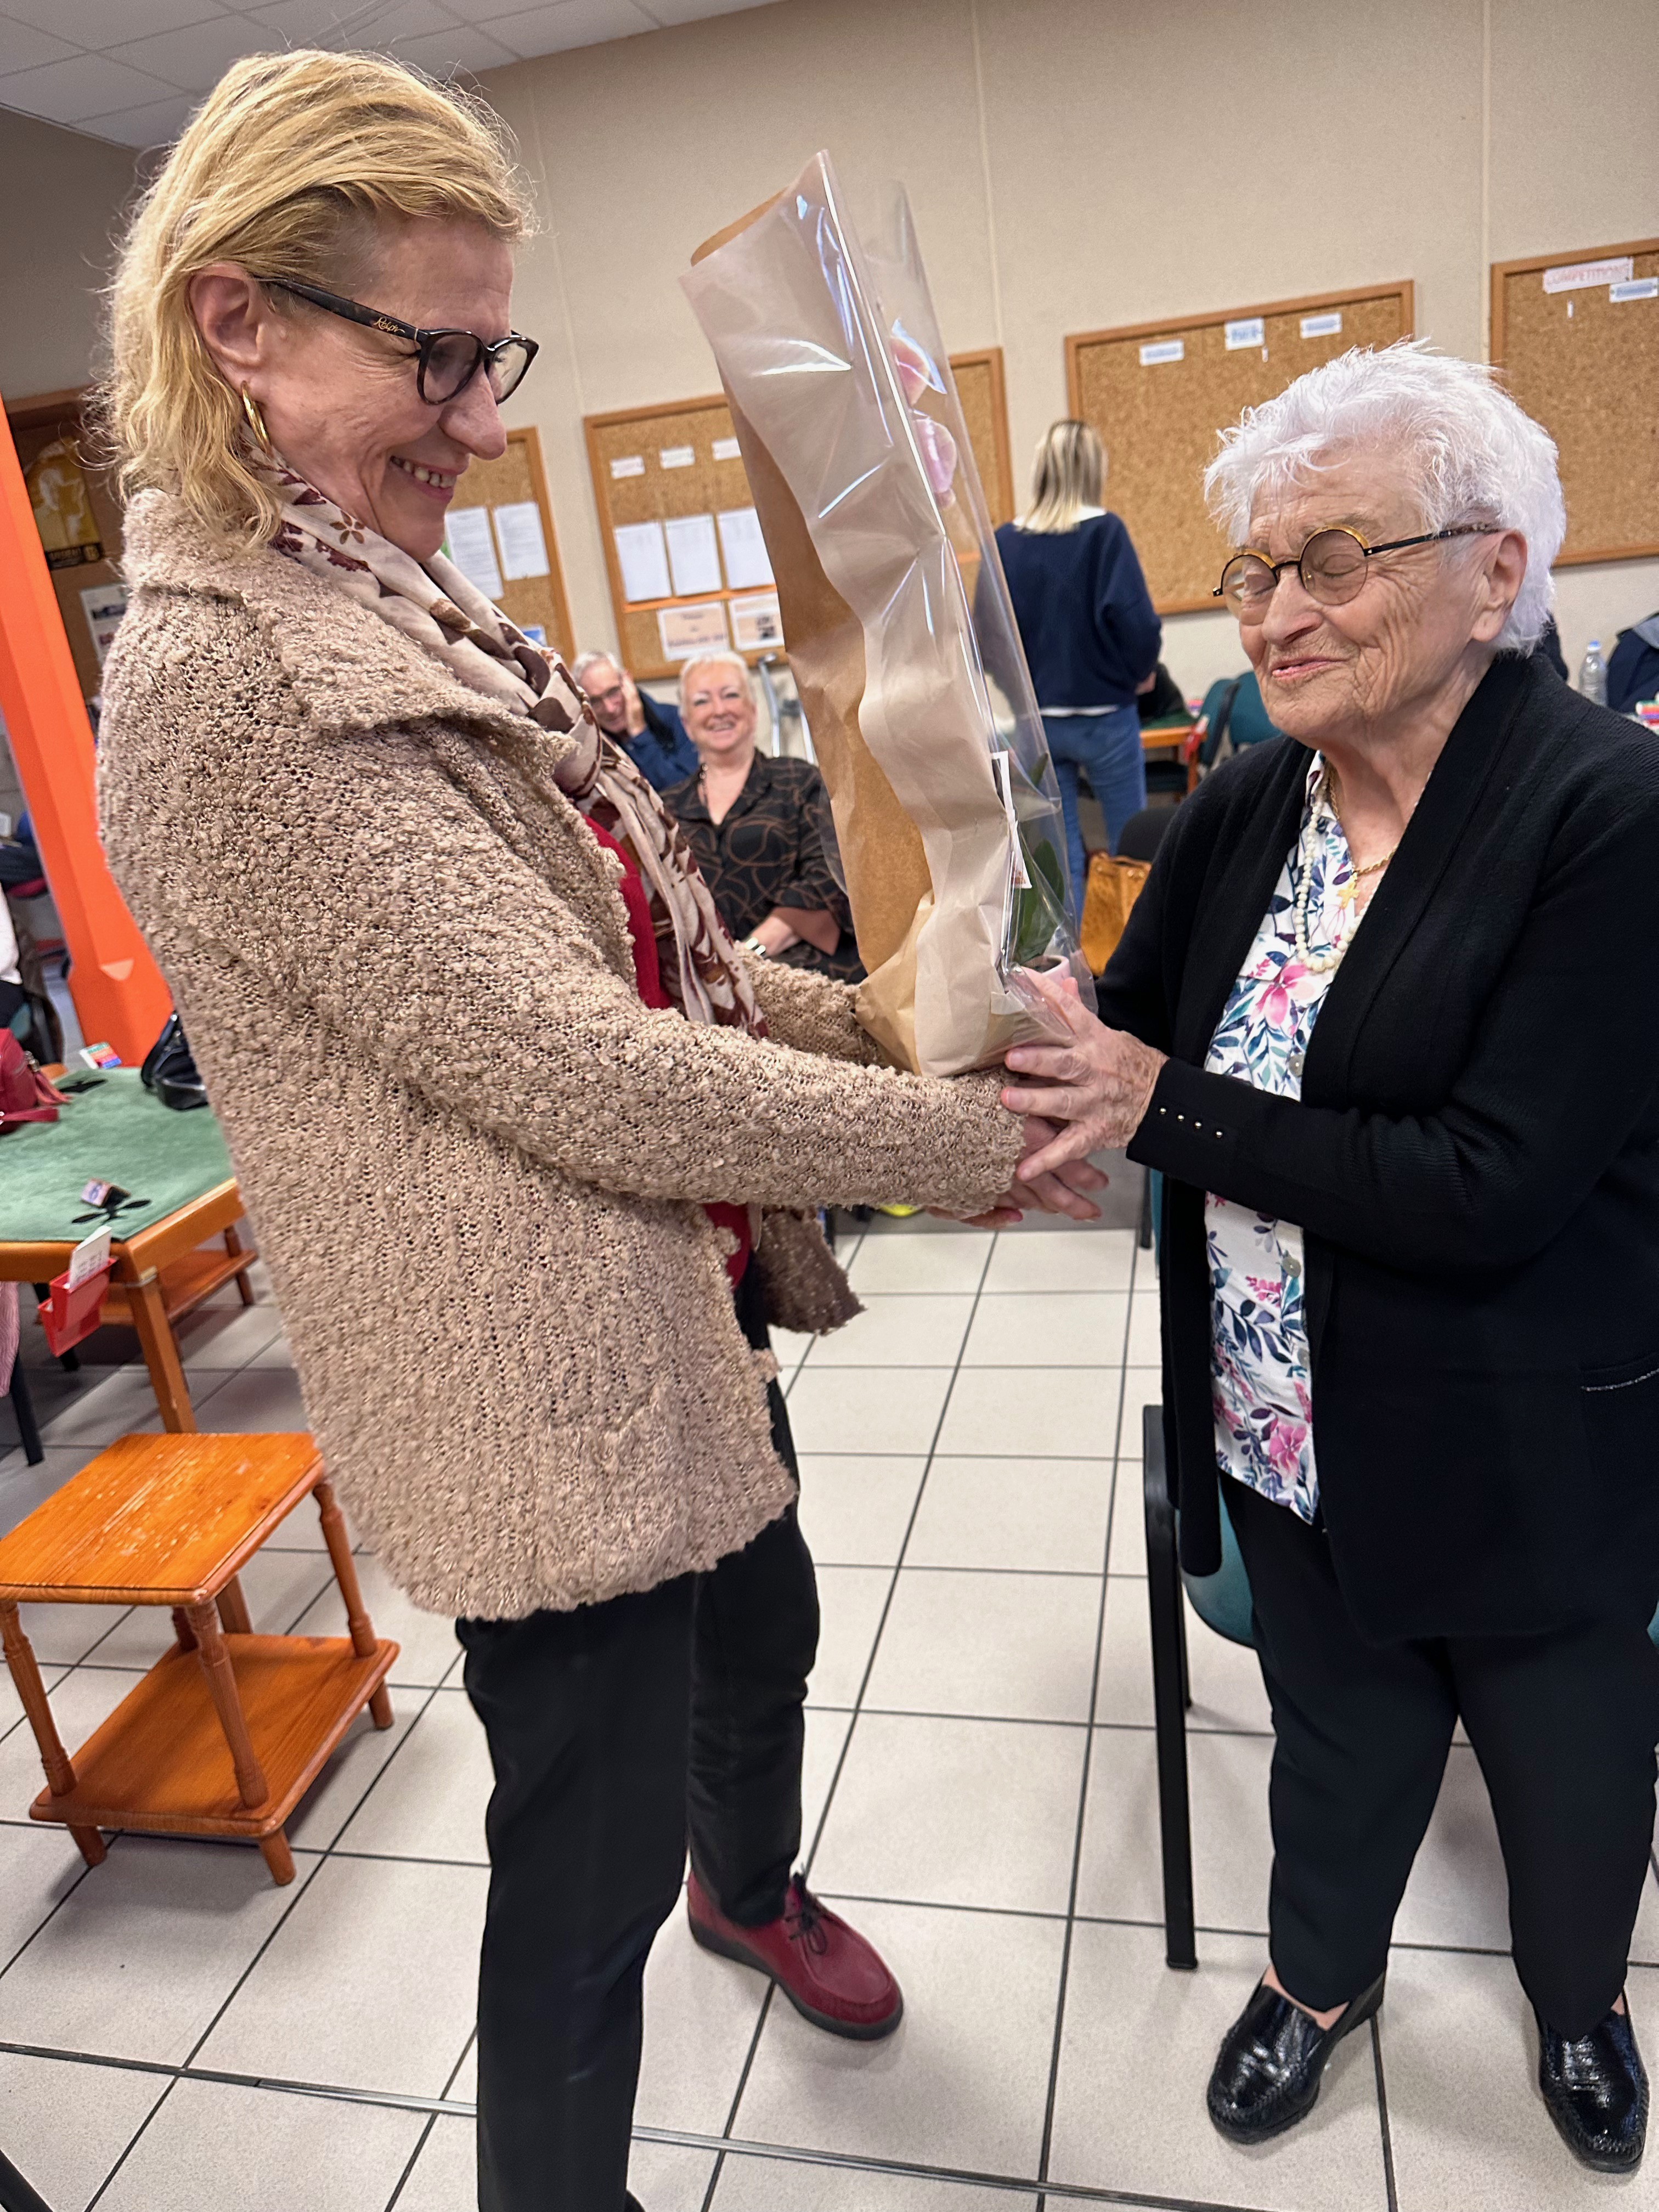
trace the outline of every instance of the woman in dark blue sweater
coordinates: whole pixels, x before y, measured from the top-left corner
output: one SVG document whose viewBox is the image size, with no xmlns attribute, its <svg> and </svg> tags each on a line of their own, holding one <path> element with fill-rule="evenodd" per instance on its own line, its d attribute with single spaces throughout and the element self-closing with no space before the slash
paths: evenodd
<svg viewBox="0 0 1659 2212">
<path fill-rule="evenodd" d="M 1124 523 L 1101 507 L 1106 459 L 1097 433 L 1086 422 L 1067 419 L 1054 425 L 1039 445 L 1034 468 L 1031 508 L 1024 517 L 996 531 L 997 543 L 1060 787 L 1067 833 L 1073 900 L 1081 912 L 1086 861 L 1078 811 L 1079 769 L 1085 773 L 1105 816 L 1109 844 L 1115 850 L 1124 823 L 1146 804 L 1146 778 L 1135 696 L 1156 671 L 1162 629 Z"/>
</svg>

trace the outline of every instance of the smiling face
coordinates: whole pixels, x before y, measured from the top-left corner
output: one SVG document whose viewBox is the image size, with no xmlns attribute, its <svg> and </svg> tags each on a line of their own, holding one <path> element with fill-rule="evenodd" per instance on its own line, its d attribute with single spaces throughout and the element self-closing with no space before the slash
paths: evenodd
<svg viewBox="0 0 1659 2212">
<path fill-rule="evenodd" d="M 1308 596 L 1295 569 L 1285 569 L 1259 624 L 1241 623 L 1241 640 L 1257 675 L 1264 705 L 1277 727 L 1313 748 L 1365 729 L 1382 730 L 1429 710 L 1452 689 L 1474 690 L 1524 573 L 1525 544 L 1513 532 L 1495 532 L 1379 555 L 1369 562 L 1358 595 L 1341 605 L 1323 606 Z M 1315 532 L 1337 525 L 1356 530 L 1367 544 L 1381 544 L 1422 532 L 1421 512 L 1396 456 L 1368 453 L 1341 460 L 1277 495 L 1264 496 L 1252 514 L 1249 544 L 1274 562 L 1294 558 Z"/>
<path fill-rule="evenodd" d="M 498 458 L 507 438 L 486 374 L 481 371 L 454 399 L 435 407 L 421 398 L 410 344 L 278 294 L 279 305 L 232 264 L 219 264 L 192 281 L 191 304 L 205 340 L 226 380 L 257 401 L 274 447 L 289 465 L 344 510 L 420 561 L 438 551 L 456 482 L 472 460 Z M 477 222 L 425 218 L 381 224 L 351 282 L 337 288 L 357 301 L 419 327 L 458 327 L 494 342 L 510 331 L 511 249 Z"/>
<path fill-rule="evenodd" d="M 753 750 L 757 712 L 747 678 L 732 665 L 710 663 L 690 668 L 680 707 L 684 721 L 705 766 L 718 769 L 745 765 Z"/>
</svg>

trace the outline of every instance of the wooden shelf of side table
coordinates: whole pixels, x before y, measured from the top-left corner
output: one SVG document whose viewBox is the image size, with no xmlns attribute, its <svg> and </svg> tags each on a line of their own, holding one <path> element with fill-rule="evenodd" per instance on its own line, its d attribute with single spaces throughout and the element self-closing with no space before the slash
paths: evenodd
<svg viewBox="0 0 1659 2212">
<path fill-rule="evenodd" d="M 364 1607 L 343 1522 L 309 1435 L 284 1433 L 252 1436 L 130 1435 L 111 1446 L 0 1542 L 0 1634 L 15 1683 L 35 1735 L 49 1785 L 30 1808 L 31 1818 L 68 1825 L 89 1865 L 105 1857 L 102 1828 L 247 1838 L 258 1843 L 279 1884 L 295 1875 L 283 1826 L 362 1707 L 383 1729 L 393 1718 L 385 1681 L 399 1646 L 375 1637 Z M 172 1608 L 178 1641 L 71 1759 L 59 1740 L 18 1606 L 56 1602 L 161 1605 Z M 253 1635 L 236 1575 L 290 1511 L 313 1492 L 349 1620 L 346 1638 Z"/>
</svg>

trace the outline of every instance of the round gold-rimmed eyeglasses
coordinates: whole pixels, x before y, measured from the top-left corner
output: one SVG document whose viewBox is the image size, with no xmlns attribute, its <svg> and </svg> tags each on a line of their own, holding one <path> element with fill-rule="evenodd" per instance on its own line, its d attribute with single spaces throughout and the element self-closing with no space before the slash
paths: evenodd
<svg viewBox="0 0 1659 2212">
<path fill-rule="evenodd" d="M 1355 599 L 1364 586 L 1370 561 L 1380 555 L 1468 536 L 1496 534 L 1500 526 L 1467 525 L 1371 545 L 1357 532 L 1345 526 L 1330 526 L 1311 534 L 1296 557 L 1274 563 L 1255 550 L 1243 550 L 1231 557 L 1212 596 L 1224 600 L 1241 623 L 1254 625 L 1262 621 L 1283 571 L 1295 568 L 1304 592 L 1319 605 L 1337 605 Z"/>
</svg>

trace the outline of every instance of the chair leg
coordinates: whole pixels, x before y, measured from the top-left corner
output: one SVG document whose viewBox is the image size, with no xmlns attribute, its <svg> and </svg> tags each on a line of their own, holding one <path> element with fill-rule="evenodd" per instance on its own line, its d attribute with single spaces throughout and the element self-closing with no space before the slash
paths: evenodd
<svg viewBox="0 0 1659 2212">
<path fill-rule="evenodd" d="M 0 2212 L 51 2212 L 51 2209 L 20 2172 L 3 2154 L 0 2153 Z"/>
<path fill-rule="evenodd" d="M 1184 1700 L 1183 1595 L 1176 1549 L 1175 1514 L 1167 1492 L 1160 1409 L 1148 1407 L 1144 1439 L 1143 1485 L 1151 1627 L 1167 1964 L 1174 1969 L 1197 1967 Z"/>
<path fill-rule="evenodd" d="M 44 1453 L 30 1391 L 20 1352 L 13 1367 L 9 1395 L 27 1462 L 32 1466 L 43 1462 Z"/>
<path fill-rule="evenodd" d="M 1144 1250 L 1150 1250 L 1153 1244 L 1153 1222 L 1152 1170 L 1146 1168 L 1143 1171 L 1143 1183 L 1138 1234 L 1138 1246 Z"/>
</svg>

